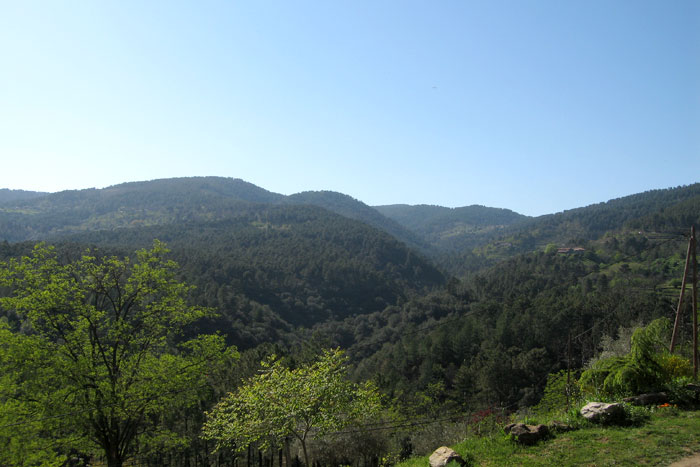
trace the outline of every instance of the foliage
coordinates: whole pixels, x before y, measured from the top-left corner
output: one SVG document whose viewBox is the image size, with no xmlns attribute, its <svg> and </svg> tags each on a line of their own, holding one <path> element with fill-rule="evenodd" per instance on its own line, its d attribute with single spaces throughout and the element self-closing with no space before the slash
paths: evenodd
<svg viewBox="0 0 700 467">
<path fill-rule="evenodd" d="M 547 375 L 547 382 L 540 402 L 532 408 L 536 414 L 544 416 L 550 415 L 559 412 L 563 412 L 572 405 L 577 405 L 581 396 L 580 390 L 577 381 L 577 371 L 570 375 L 565 369 L 558 372 Z"/>
<path fill-rule="evenodd" d="M 659 356 L 659 363 L 664 374 L 668 375 L 669 379 L 687 378 L 692 376 L 693 370 L 690 360 L 679 355 L 664 353 Z"/>
<path fill-rule="evenodd" d="M 47 466 L 62 465 L 67 457 L 56 448 L 61 446 L 46 439 L 52 434 L 56 437 L 61 435 L 59 420 L 49 418 L 51 414 L 45 411 L 45 401 L 51 402 L 51 407 L 60 412 L 59 407 L 65 408 L 60 397 L 49 397 L 51 395 L 33 394 L 35 377 L 41 376 L 40 385 L 52 388 L 58 396 L 60 388 L 55 385 L 55 372 L 52 371 L 53 351 L 35 336 L 22 336 L 11 331 L 6 321 L 0 319 L 0 398 L 0 465 L 30 466 L 35 465 L 43 465 Z"/>
<path fill-rule="evenodd" d="M 665 389 L 669 396 L 669 400 L 675 405 L 685 408 L 698 408 L 700 405 L 700 401 L 696 390 L 691 389 L 691 385 L 698 383 L 689 376 L 675 378 L 668 382 Z"/>
<path fill-rule="evenodd" d="M 177 278 L 198 287 L 187 292 L 192 304 L 219 309 L 220 314 L 193 321 L 172 344 L 220 329 L 227 341 L 247 350 L 245 360 L 199 399 L 198 405 L 168 407 L 150 418 L 160 431 L 138 437 L 138 455 L 148 452 L 148 462 L 168 462 L 159 456 L 170 432 L 180 435 L 169 452 L 203 452 L 208 442 L 197 438 L 205 411 L 238 381 L 254 373 L 260 360 L 275 352 L 292 366 L 309 361 L 309 344 L 346 348 L 352 364 L 348 369 L 353 381 L 372 379 L 405 417 L 491 407 L 524 408 L 539 401 L 561 403 L 547 393 L 547 378 L 568 365 L 579 368 L 594 358 L 600 343 L 631 324 L 669 315 L 677 300 L 687 239 L 670 237 L 699 218 L 700 185 L 648 192 L 557 214 L 527 220 L 504 210 L 421 207 L 400 221 L 415 233 L 412 237 L 362 203 L 334 192 L 305 193 L 285 198 L 237 180 L 208 177 L 125 184 L 102 190 L 84 190 L 4 203 L 0 208 L 0 238 L 11 240 L 34 238 L 61 240 L 56 246 L 58 256 L 75 256 L 86 244 L 99 245 L 103 252 L 121 255 L 151 244 L 153 237 L 167 240 L 178 263 Z M 661 353 L 657 357 L 663 373 L 676 376 L 688 373 L 687 361 Z M 13 335 L 26 336 L 33 332 L 26 315 L 3 309 Z M 29 254 L 28 245 L 0 242 L 0 259 Z M 48 420 L 36 427 L 37 439 L 68 438 Z M 603 344 L 620 357 L 628 356 L 630 340 L 620 335 Z M 432 442 L 431 433 L 415 430 L 414 447 Z M 419 249 L 428 241 L 430 261 L 385 232 Z M 557 247 L 581 246 L 586 252 L 561 255 Z M 445 281 L 436 264 L 461 277 Z M 689 324 L 684 321 L 681 336 L 688 335 Z M 613 349 L 613 344 L 625 343 L 627 349 Z M 64 413 L 55 400 L 53 413 Z M 567 352 L 567 335 L 575 336 Z M 171 354 L 182 355 L 168 343 Z M 187 432 L 188 443 L 178 443 Z"/>
<path fill-rule="evenodd" d="M 203 436 L 216 442 L 216 449 L 227 447 L 242 449 L 255 442 L 264 447 L 273 441 L 281 442 L 288 437 L 293 437 L 301 443 L 306 465 L 310 465 L 306 442 L 311 438 L 321 438 L 377 413 L 380 407 L 379 396 L 372 384 L 357 385 L 347 380 L 345 365 L 346 359 L 340 350 L 325 351 L 315 362 L 292 369 L 286 368 L 281 361 L 273 358 L 263 362 L 262 372 L 246 381 L 235 393 L 231 393 L 209 412 L 203 431 Z"/>
<path fill-rule="evenodd" d="M 462 455 L 472 455 L 480 465 L 514 465 L 532 467 L 536 466 L 569 465 L 666 465 L 693 452 L 700 451 L 700 440 L 697 435 L 700 429 L 700 412 L 684 412 L 660 409 L 651 414 L 647 422 L 640 426 L 631 426 L 625 427 L 584 425 L 579 429 L 554 438 L 550 441 L 533 446 L 523 446 L 509 442 L 504 436 L 470 437 L 452 447 Z M 396 467 L 422 467 L 428 465 L 427 456 L 417 457 L 398 464 Z"/>
<path fill-rule="evenodd" d="M 599 360 L 581 374 L 580 385 L 586 392 L 593 393 L 601 392 L 610 395 L 626 395 L 658 390 L 669 380 L 671 376 L 661 362 L 665 351 L 665 344 L 670 324 L 669 319 L 661 318 L 653 321 L 645 327 L 638 328 L 631 337 L 631 351 L 625 356 L 613 356 Z"/>
<path fill-rule="evenodd" d="M 236 358 L 235 348 L 226 348 L 222 336 L 206 335 L 183 341 L 180 336 L 184 328 L 210 312 L 205 308 L 187 305 L 186 300 L 190 287 L 175 279 L 177 265 L 165 257 L 168 251 L 162 243 L 155 241 L 151 249 L 138 251 L 135 259 L 97 256 L 89 252 L 75 261 L 63 263 L 53 248 L 37 244 L 31 255 L 3 263 L 0 272 L 0 283 L 9 289 L 10 295 L 0 298 L 2 307 L 24 317 L 24 332 L 13 331 L 4 325 L 0 342 L 0 361 L 3 371 L 1 402 L 7 410 L 3 413 L 32 430 L 40 438 L 50 437 L 59 450 L 77 446 L 82 450 L 101 449 L 110 466 L 119 466 L 132 454 L 135 443 L 148 444 L 156 432 L 161 438 L 167 429 L 156 422 L 172 407 L 187 407 L 195 404 L 207 384 L 207 372 Z M 16 445 L 15 437 L 26 439 L 26 433 L 10 431 L 1 432 L 2 443 Z M 168 437 L 177 440 L 177 433 L 169 432 Z"/>
<path fill-rule="evenodd" d="M 504 230 L 505 226 L 516 225 L 524 221 L 527 217 L 507 209 L 501 209 L 475 205 L 456 208 L 449 208 L 440 206 L 420 205 L 411 206 L 407 205 L 388 205 L 374 207 L 377 211 L 427 240 L 435 249 L 452 252 L 469 250 L 493 238 Z"/>
</svg>

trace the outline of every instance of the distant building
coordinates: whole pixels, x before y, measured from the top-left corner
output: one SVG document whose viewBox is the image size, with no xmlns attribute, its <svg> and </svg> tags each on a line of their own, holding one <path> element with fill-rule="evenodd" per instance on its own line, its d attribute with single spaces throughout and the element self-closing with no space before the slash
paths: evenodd
<svg viewBox="0 0 700 467">
<path fill-rule="evenodd" d="M 581 247 L 563 247 L 557 249 L 557 253 L 560 254 L 578 254 L 582 253 L 586 251 L 585 248 Z"/>
</svg>

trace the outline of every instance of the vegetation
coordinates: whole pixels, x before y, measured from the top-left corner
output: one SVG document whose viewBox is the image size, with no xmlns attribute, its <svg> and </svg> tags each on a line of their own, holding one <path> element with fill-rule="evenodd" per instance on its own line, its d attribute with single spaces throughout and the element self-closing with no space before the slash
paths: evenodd
<svg viewBox="0 0 700 467">
<path fill-rule="evenodd" d="M 527 217 L 509 210 L 475 205 L 457 208 L 448 208 L 439 206 L 419 205 L 415 206 L 403 205 L 376 206 L 377 211 L 423 237 L 434 247 L 440 250 L 446 250 L 451 253 L 468 250 L 490 240 L 503 232 L 506 226 L 512 226 L 524 221 Z"/>
<path fill-rule="evenodd" d="M 223 447 L 243 449 L 252 443 L 260 442 L 263 449 L 270 443 L 275 443 L 280 447 L 288 437 L 293 437 L 300 442 L 303 452 L 305 465 L 311 465 L 307 445 L 309 438 L 320 438 L 345 428 L 352 424 L 368 420 L 379 413 L 380 405 L 378 392 L 371 384 L 357 385 L 347 380 L 344 364 L 346 360 L 340 350 L 325 351 L 314 363 L 294 369 L 286 368 L 280 361 L 273 358 L 263 363 L 262 373 L 251 378 L 221 401 L 209 414 L 203 429 L 204 438 L 216 440 L 216 449 Z"/>
<path fill-rule="evenodd" d="M 697 436 L 700 426 L 700 411 L 679 411 L 673 408 L 659 408 L 652 411 L 649 421 L 642 426 L 634 427 L 602 426 L 587 426 L 575 431 L 562 434 L 549 441 L 532 446 L 522 446 L 512 442 L 504 434 L 497 432 L 478 437 L 470 437 L 453 448 L 464 457 L 474 459 L 473 465 L 486 466 L 506 466 L 596 465 L 601 466 L 624 465 L 666 465 L 700 450 L 700 441 Z M 397 464 L 397 467 L 424 467 L 427 463 L 427 456 L 416 458 Z"/>
<path fill-rule="evenodd" d="M 205 335 L 178 343 L 179 331 L 207 313 L 205 309 L 185 304 L 188 287 L 174 279 L 175 264 L 165 259 L 166 249 L 157 241 L 151 249 L 137 252 L 136 260 L 89 256 L 62 265 L 52 248 L 38 245 L 30 255 L 4 264 L 0 270 L 0 284 L 10 288 L 11 294 L 0 299 L 0 305 L 23 319 L 23 331 L 13 331 L 6 321 L 0 329 L 0 363 L 4 371 L 0 390 L 4 428 L 0 436 L 2 464 L 31 465 L 38 453 L 30 453 L 16 438 L 16 426 L 30 430 L 24 434 L 57 449 L 42 449 L 51 462 L 61 462 L 60 453 L 71 447 L 90 452 L 94 446 L 101 449 L 109 466 L 121 466 L 138 445 L 145 450 L 152 444 L 177 442 L 178 436 L 156 421 L 172 406 L 188 407 L 197 403 L 197 391 L 206 383 L 207 370 L 224 364 L 236 356 L 235 349 L 226 347 L 221 336 Z"/>
<path fill-rule="evenodd" d="M 667 350 L 667 346 L 670 341 L 670 321 L 662 318 L 654 321 L 645 327 L 637 328 L 631 338 L 631 347 L 629 353 L 619 356 L 611 356 L 597 361 L 581 375 L 581 385 L 589 392 L 614 396 L 637 394 L 659 390 L 668 382 L 679 377 L 687 377 L 692 374 L 689 360 L 676 356 L 670 355 Z"/>
<path fill-rule="evenodd" d="M 526 220 L 512 212 L 475 207 L 445 211 L 428 207 L 423 219 L 393 220 L 349 197 L 326 191 L 284 197 L 236 180 L 208 177 L 154 181 L 13 200 L 0 204 L 0 256 L 3 282 L 0 286 L 0 439 L 1 463 L 24 465 L 60 464 L 68 457 L 108 455 L 114 442 L 100 442 L 98 426 L 105 423 L 125 435 L 114 464 L 128 457 L 148 465 L 220 464 L 241 456 L 250 462 L 274 458 L 267 445 L 311 458 L 325 465 L 390 463 L 472 433 L 486 433 L 496 423 L 490 414 L 531 410 L 536 417 L 549 417 L 588 394 L 609 398 L 661 384 L 679 401 L 693 402 L 686 390 L 688 320 L 681 325 L 680 355 L 663 353 L 668 340 L 661 320 L 673 317 L 687 245 L 687 222 L 699 221 L 698 185 L 650 192 L 550 216 Z M 310 376 L 331 365 L 327 348 L 345 348 L 340 388 L 374 387 L 382 396 L 389 414 L 360 427 L 338 428 L 352 419 L 347 412 L 308 425 L 307 438 L 287 407 L 260 406 L 261 390 L 290 401 L 318 382 Z M 265 423 L 244 431 L 239 418 L 226 418 L 223 406 L 242 412 L 246 394 L 265 414 Z M 163 322 L 137 321 L 161 299 Z M 137 288 L 138 278 L 160 280 L 158 288 Z M 152 239 L 166 240 L 178 265 L 164 258 L 165 247 Z M 138 290 L 144 300 L 126 304 L 124 297 Z M 126 321 L 114 310 L 136 306 Z M 206 411 L 210 414 L 208 437 L 201 438 Z M 34 246 L 37 239 L 50 241 L 54 246 Z M 298 387 L 292 394 L 277 386 Z M 268 379 L 281 384 L 264 387 Z"/>
</svg>

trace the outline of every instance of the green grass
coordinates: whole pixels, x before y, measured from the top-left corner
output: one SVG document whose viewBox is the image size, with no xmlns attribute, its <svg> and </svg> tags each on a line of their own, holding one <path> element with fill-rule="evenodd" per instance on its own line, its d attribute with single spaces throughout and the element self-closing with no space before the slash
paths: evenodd
<svg viewBox="0 0 700 467">
<path fill-rule="evenodd" d="M 485 437 L 468 439 L 452 448 L 465 457 L 474 458 L 474 465 L 487 466 L 511 465 L 516 466 L 541 466 L 564 465 L 602 466 L 621 465 L 629 466 L 644 465 L 648 466 L 667 465 L 674 461 L 700 451 L 700 411 L 681 411 L 674 409 L 657 409 L 647 422 L 640 426 L 632 427 L 606 427 L 590 426 L 571 432 L 559 434 L 555 437 L 531 447 L 525 447 L 514 444 L 501 433 Z M 396 467 L 426 467 L 428 463 L 428 455 L 401 463 Z"/>
</svg>

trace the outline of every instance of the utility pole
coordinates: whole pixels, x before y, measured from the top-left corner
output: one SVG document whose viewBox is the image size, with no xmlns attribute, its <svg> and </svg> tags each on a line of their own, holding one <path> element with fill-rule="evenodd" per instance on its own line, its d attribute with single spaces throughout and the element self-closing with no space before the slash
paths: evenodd
<svg viewBox="0 0 700 467">
<path fill-rule="evenodd" d="M 568 335 L 567 354 L 567 382 L 566 389 L 567 407 L 567 411 L 571 410 L 570 409 L 571 403 L 570 397 L 571 393 L 571 333 L 570 330 Z"/>
<path fill-rule="evenodd" d="M 687 279 L 691 261 L 691 256 L 693 253 L 693 240 L 694 226 L 691 229 L 691 239 L 689 240 L 684 271 L 682 281 L 678 305 L 676 313 L 670 347 L 670 352 L 673 353 L 675 348 L 680 320 L 681 313 L 685 292 Z"/>
<path fill-rule="evenodd" d="M 692 286 L 693 301 L 693 363 L 694 379 L 697 380 L 698 370 L 698 314 L 697 291 L 697 243 L 695 235 L 695 226 L 692 226 L 691 231 L 692 257 L 693 262 L 692 271 L 693 288 Z"/>
<path fill-rule="evenodd" d="M 677 338 L 680 319 L 687 279 L 690 271 L 692 271 L 692 322 L 693 342 L 692 347 L 693 377 L 697 381 L 698 371 L 698 309 L 697 284 L 698 280 L 697 253 L 697 241 L 695 231 L 695 226 L 692 226 L 688 247 L 678 306 L 676 313 L 670 347 L 670 352 L 673 353 Z"/>
</svg>

